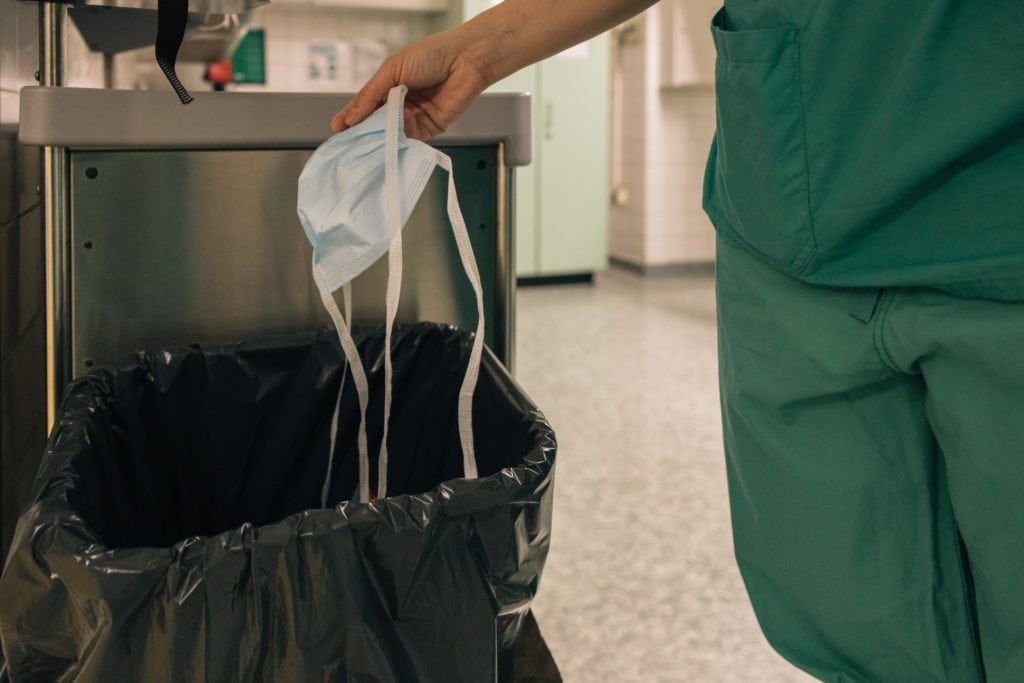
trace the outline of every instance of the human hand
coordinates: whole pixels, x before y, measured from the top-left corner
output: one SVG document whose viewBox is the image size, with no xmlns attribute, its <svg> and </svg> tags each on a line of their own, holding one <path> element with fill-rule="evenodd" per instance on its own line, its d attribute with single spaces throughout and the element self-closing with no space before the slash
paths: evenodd
<svg viewBox="0 0 1024 683">
<path fill-rule="evenodd" d="M 410 89 L 405 99 L 405 130 L 409 137 L 425 140 L 441 133 L 459 117 L 489 84 L 479 63 L 465 46 L 466 42 L 456 29 L 427 37 L 409 45 L 386 60 L 350 103 L 334 115 L 331 122 L 332 130 L 339 132 L 357 124 L 386 102 L 390 89 L 403 83 Z"/>
</svg>

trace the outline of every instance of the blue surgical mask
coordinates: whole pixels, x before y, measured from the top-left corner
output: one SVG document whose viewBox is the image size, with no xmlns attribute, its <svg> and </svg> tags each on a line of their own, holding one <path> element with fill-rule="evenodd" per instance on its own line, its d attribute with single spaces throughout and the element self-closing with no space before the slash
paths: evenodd
<svg viewBox="0 0 1024 683">
<path fill-rule="evenodd" d="M 318 277 L 330 291 L 335 291 L 352 280 L 386 253 L 399 225 L 404 226 L 439 161 L 440 152 L 422 141 L 407 138 L 401 125 L 402 111 L 382 107 L 361 123 L 328 139 L 308 160 L 299 178 L 298 189 L 298 214 L 303 227 L 314 249 L 314 262 Z M 389 221 L 385 182 L 387 158 L 396 156 L 400 215 L 398 224 Z M 394 149 L 386 155 L 386 135 L 389 113 L 396 117 Z M 400 99 L 405 92 L 391 95 Z"/>
<path fill-rule="evenodd" d="M 333 292 L 343 289 L 346 314 L 351 315 L 351 282 L 387 252 L 389 268 L 386 302 L 384 432 L 379 459 L 377 498 L 386 496 L 387 470 L 387 439 L 392 386 L 391 335 L 400 296 L 402 265 L 402 230 L 436 166 L 448 172 L 448 213 L 463 267 L 473 287 L 478 311 L 477 329 L 459 399 L 458 420 L 466 478 L 475 478 L 477 473 L 472 434 L 472 398 L 479 373 L 484 333 L 483 299 L 480 279 L 465 223 L 458 204 L 450 158 L 425 143 L 405 137 L 403 115 L 406 86 L 397 86 L 390 91 L 387 105 L 356 126 L 332 137 L 313 153 L 301 173 L 298 186 L 298 214 L 304 230 L 313 247 L 313 276 L 325 305 L 337 329 L 359 398 L 360 501 L 369 501 L 369 465 L 365 428 L 368 393 L 367 378 L 350 331 L 350 320 L 341 314 Z M 331 463 L 333 456 L 340 400 L 340 394 L 331 428 Z M 323 487 L 322 499 L 326 505 L 330 466 Z"/>
</svg>

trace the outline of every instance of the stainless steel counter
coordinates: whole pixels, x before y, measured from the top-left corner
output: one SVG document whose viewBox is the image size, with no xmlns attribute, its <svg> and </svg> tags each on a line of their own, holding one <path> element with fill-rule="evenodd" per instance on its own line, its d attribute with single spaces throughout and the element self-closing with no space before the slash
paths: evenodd
<svg viewBox="0 0 1024 683">
<path fill-rule="evenodd" d="M 73 149 L 259 149 L 314 148 L 330 135 L 329 121 L 334 113 L 350 100 L 353 94 L 257 93 L 246 92 L 194 93 L 195 101 L 182 107 L 173 91 L 138 91 L 73 88 L 28 87 L 22 90 L 19 139 L 25 144 L 62 146 Z M 504 145 L 507 166 L 529 165 L 531 158 L 530 95 L 515 93 L 490 93 L 482 95 L 447 131 L 430 142 L 440 146 Z"/>
</svg>

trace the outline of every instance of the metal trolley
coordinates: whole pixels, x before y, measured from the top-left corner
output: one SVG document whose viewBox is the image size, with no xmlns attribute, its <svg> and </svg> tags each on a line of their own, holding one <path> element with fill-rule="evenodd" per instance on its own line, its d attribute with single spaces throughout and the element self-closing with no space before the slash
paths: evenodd
<svg viewBox="0 0 1024 683">
<path fill-rule="evenodd" d="M 58 3 L 40 3 L 40 86 L 22 90 L 18 137 L 22 145 L 41 147 L 40 189 L 44 242 L 45 336 L 45 415 L 20 415 L 52 425 L 67 382 L 98 365 L 118 362 L 136 350 L 199 343 L 219 343 L 330 326 L 310 276 L 310 250 L 295 213 L 297 177 L 307 157 L 330 133 L 328 121 L 348 95 L 284 93 L 195 93 L 195 102 L 183 107 L 172 91 L 126 91 L 62 87 L 66 8 Z M 513 222 L 514 167 L 531 162 L 530 97 L 522 94 L 483 95 L 449 131 L 432 141 L 453 158 L 460 199 L 484 282 L 488 345 L 505 364 L 512 367 L 515 324 Z M 435 174 L 405 229 L 406 266 L 399 319 L 444 321 L 471 329 L 477 313 L 446 221 L 444 177 Z M 354 282 L 356 323 L 382 320 L 386 263 L 382 261 Z"/>
</svg>

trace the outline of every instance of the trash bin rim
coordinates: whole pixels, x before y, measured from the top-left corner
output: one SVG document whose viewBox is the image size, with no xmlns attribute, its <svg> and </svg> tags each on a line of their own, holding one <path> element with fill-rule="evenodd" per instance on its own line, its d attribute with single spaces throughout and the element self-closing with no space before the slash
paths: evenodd
<svg viewBox="0 0 1024 683">
<path fill-rule="evenodd" d="M 48 440 L 46 450 L 61 448 L 60 465 L 35 482 L 33 502 L 21 516 L 10 549 L 12 556 L 23 543 L 24 533 L 31 533 L 30 546 L 41 558 L 74 556 L 84 568 L 104 573 L 148 573 L 202 561 L 204 567 L 232 552 L 247 552 L 255 546 L 285 548 L 290 544 L 349 529 L 357 534 L 362 530 L 375 530 L 395 513 L 415 518 L 413 508 L 418 507 L 421 519 L 429 519 L 423 530 L 440 521 L 470 516 L 511 503 L 533 504 L 531 492 L 551 485 L 555 462 L 556 442 L 553 427 L 508 373 L 503 378 L 530 406 L 529 414 L 535 425 L 534 444 L 521 463 L 474 480 L 459 478 L 448 480 L 422 493 L 396 495 L 377 501 L 353 503 L 346 500 L 333 508 L 313 508 L 297 511 L 277 521 L 257 526 L 248 522 L 212 535 L 187 537 L 169 546 L 109 546 L 101 541 L 92 527 L 70 507 L 67 492 L 76 485 L 72 461 L 81 454 L 83 438 L 75 438 L 74 430 L 85 431 L 87 423 L 106 397 L 107 381 L 114 373 L 138 369 L 151 359 L 187 352 L 216 356 L 290 341 L 314 344 L 324 335 L 335 334 L 329 330 L 212 345 L 191 345 L 174 349 L 140 352 L 119 367 L 102 366 L 69 384 L 58 418 Z M 461 332 L 457 327 L 441 323 L 416 323 Z M 359 338 L 379 328 L 360 329 Z M 489 350 L 485 351 L 493 362 L 501 364 Z"/>
</svg>

